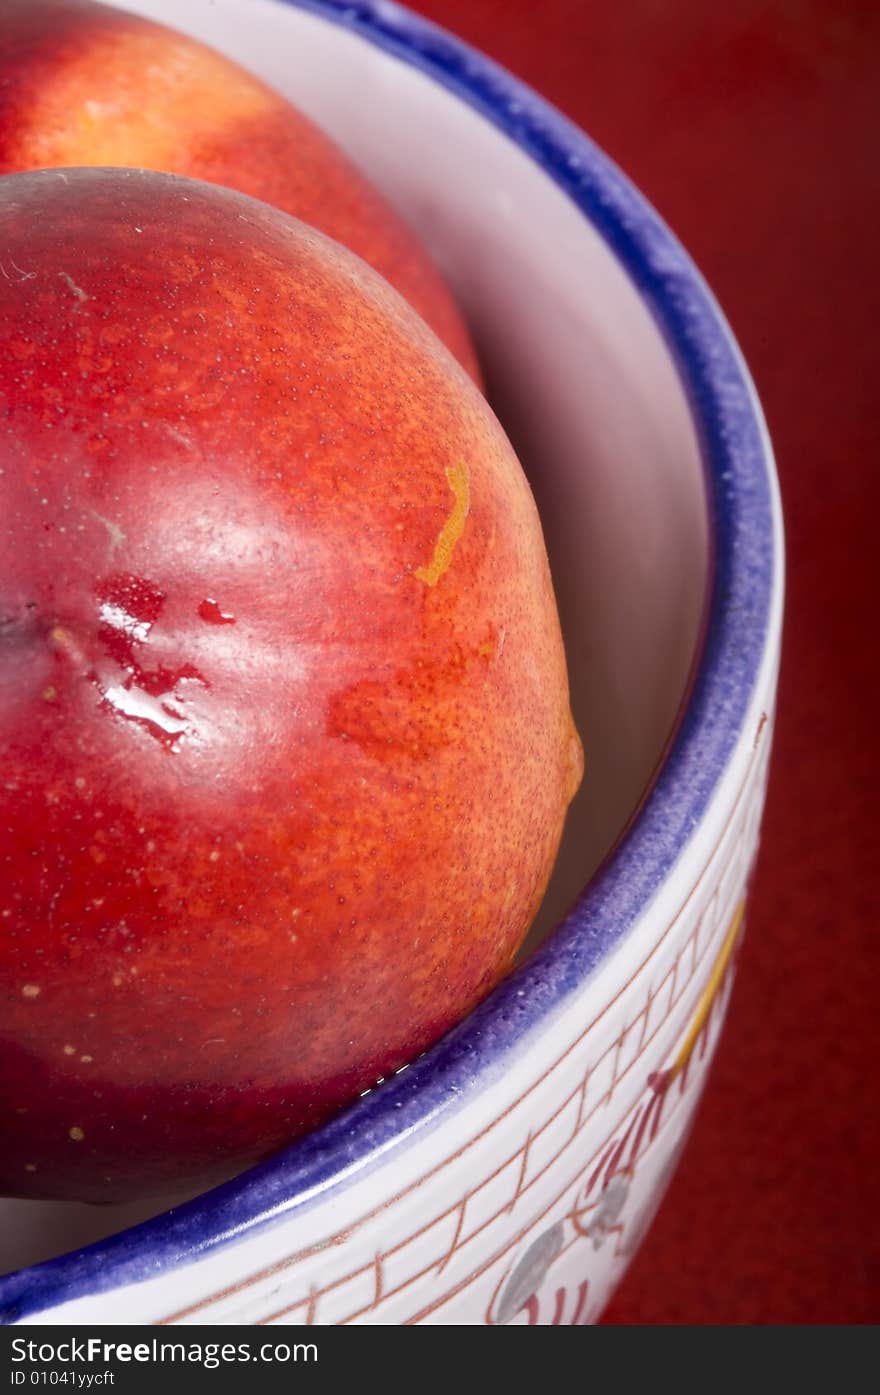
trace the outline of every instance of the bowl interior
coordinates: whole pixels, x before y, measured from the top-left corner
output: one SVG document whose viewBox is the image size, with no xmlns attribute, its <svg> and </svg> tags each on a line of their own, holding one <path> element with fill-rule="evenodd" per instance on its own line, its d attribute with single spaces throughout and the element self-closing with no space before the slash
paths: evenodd
<svg viewBox="0 0 880 1395">
<path fill-rule="evenodd" d="M 560 918 L 624 829 L 656 771 L 683 702 L 699 641 L 710 564 L 706 488 L 691 412 L 668 349 L 645 303 L 599 234 L 547 174 L 498 129 L 437 82 L 338 25 L 279 0 L 126 0 L 126 6 L 203 38 L 262 76 L 319 120 L 372 176 L 425 240 L 451 283 L 469 319 L 485 366 L 491 400 L 523 461 L 542 515 L 568 653 L 574 714 L 586 748 L 586 779 L 571 812 L 562 851 L 531 944 Z M 97 1208 L 45 1203 L 0 1202 L 0 1273 L 63 1251 L 155 1213 L 157 1205 Z"/>
</svg>

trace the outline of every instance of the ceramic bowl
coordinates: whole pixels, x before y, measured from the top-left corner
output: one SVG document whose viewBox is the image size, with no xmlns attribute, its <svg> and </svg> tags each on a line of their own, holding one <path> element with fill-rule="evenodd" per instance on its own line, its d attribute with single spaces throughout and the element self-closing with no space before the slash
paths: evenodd
<svg viewBox="0 0 880 1395">
<path fill-rule="evenodd" d="M 145 1210 L 5 1202 L 0 1312 L 7 1323 L 582 1324 L 596 1320 L 652 1217 L 683 1144 L 725 1014 L 758 835 L 773 717 L 783 587 L 781 522 L 771 454 L 756 397 L 728 327 L 689 258 L 649 206 L 585 135 L 496 65 L 405 10 L 378 0 L 127 0 L 128 7 L 175 24 L 230 53 L 312 112 L 375 178 L 428 242 L 470 316 L 494 404 L 526 465 L 544 522 L 569 656 L 575 714 L 587 748 L 587 779 L 573 809 L 555 878 L 521 967 L 436 1048 L 319 1130 L 254 1170 L 139 1225 Z"/>
</svg>

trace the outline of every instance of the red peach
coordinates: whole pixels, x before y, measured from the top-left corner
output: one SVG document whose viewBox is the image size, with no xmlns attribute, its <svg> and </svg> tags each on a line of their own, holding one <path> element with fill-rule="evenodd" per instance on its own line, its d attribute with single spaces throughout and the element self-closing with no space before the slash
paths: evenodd
<svg viewBox="0 0 880 1395">
<path fill-rule="evenodd" d="M 468 331 L 448 289 L 418 239 L 356 166 L 312 121 L 264 83 L 215 51 L 162 25 L 90 0 L 2 0 L 0 7 L 0 174 L 54 167 L 87 166 L 137 167 L 186 175 L 239 190 L 293 214 L 351 248 L 388 279 L 426 320 L 478 382 L 479 369 Z"/>
<path fill-rule="evenodd" d="M 419 1053 L 473 1007 L 509 968 L 547 883 L 583 758 L 570 714 L 564 653 L 538 515 L 524 475 L 497 421 L 471 379 L 388 284 L 337 244 L 264 204 L 206 184 L 145 172 L 85 170 L 14 175 L 0 181 L 0 394 L 0 827 L 3 831 L 0 895 L 0 1111 L 4 1120 L 0 1191 L 103 1200 L 198 1186 L 274 1149 Z"/>
</svg>

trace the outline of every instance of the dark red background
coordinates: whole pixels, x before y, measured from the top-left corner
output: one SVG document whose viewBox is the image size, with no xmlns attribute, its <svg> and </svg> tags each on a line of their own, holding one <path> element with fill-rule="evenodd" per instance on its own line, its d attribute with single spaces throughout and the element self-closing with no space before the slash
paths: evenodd
<svg viewBox="0 0 880 1395">
<path fill-rule="evenodd" d="M 880 5 L 866 0 L 541 0 L 413 0 L 414 8 L 470 41 L 521 77 L 592 135 L 640 186 L 694 255 L 728 315 L 758 384 L 778 457 L 787 529 L 788 591 L 778 726 L 765 829 L 745 946 L 728 1022 L 691 1141 L 660 1214 L 605 1317 L 609 1323 L 842 1323 L 880 1320 L 880 1116 L 877 1085 L 880 889 L 877 805 L 880 603 L 880 359 L 875 342 L 880 313 Z"/>
</svg>

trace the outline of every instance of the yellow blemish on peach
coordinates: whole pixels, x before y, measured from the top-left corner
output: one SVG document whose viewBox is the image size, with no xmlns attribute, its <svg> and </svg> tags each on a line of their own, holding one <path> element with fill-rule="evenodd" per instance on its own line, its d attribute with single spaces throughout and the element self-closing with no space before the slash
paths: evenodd
<svg viewBox="0 0 880 1395">
<path fill-rule="evenodd" d="M 76 1054 L 76 1047 L 71 1044 L 65 1044 L 63 1048 L 64 1055 L 71 1056 Z"/>
<path fill-rule="evenodd" d="M 67 629 L 60 625 L 56 624 L 49 630 L 49 640 L 54 646 L 68 656 L 73 662 L 78 664 L 83 661 L 83 655 L 73 636 Z"/>
<path fill-rule="evenodd" d="M 88 1054 L 84 1054 L 79 1057 L 81 1063 L 89 1064 L 93 1062 L 93 1056 Z"/>
<path fill-rule="evenodd" d="M 33 1163 L 26 1163 L 24 1166 L 24 1170 L 29 1173 L 35 1173 L 37 1170 L 37 1165 Z"/>
<path fill-rule="evenodd" d="M 84 1131 L 81 1127 L 74 1125 L 69 1130 L 69 1136 L 72 1141 L 82 1141 L 85 1136 Z"/>
<path fill-rule="evenodd" d="M 435 545 L 432 559 L 429 565 L 415 570 L 414 575 L 430 587 L 434 587 L 450 565 L 454 549 L 462 534 L 469 511 L 470 503 L 469 476 L 467 467 L 463 462 L 446 470 L 446 478 L 454 497 L 454 503 Z"/>
<path fill-rule="evenodd" d="M 22 996 L 28 999 L 34 999 L 39 996 L 41 989 L 39 985 L 27 983 L 22 988 Z"/>
</svg>

